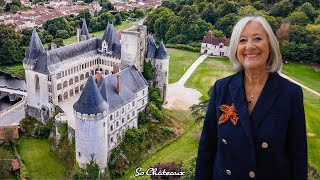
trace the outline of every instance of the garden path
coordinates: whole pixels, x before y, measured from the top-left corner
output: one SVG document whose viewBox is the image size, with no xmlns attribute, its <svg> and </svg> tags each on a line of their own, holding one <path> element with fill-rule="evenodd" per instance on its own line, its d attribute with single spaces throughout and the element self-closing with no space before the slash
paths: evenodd
<svg viewBox="0 0 320 180">
<path fill-rule="evenodd" d="M 185 82 L 186 82 L 197 67 L 206 59 L 208 55 L 201 55 L 190 67 L 186 72 L 180 79 L 178 82 L 171 84 L 168 85 L 167 94 L 167 100 L 165 103 L 164 107 L 170 109 L 184 110 L 188 110 L 190 106 L 191 106 L 200 102 L 199 99 L 202 95 L 198 90 L 184 87 Z"/>
</svg>

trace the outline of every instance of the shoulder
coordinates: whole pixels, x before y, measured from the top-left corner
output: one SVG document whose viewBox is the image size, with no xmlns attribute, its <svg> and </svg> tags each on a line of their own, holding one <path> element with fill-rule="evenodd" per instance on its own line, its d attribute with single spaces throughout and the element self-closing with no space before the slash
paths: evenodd
<svg viewBox="0 0 320 180">
<path fill-rule="evenodd" d="M 238 72 L 234 74 L 223 78 L 216 81 L 215 85 L 218 89 L 222 87 L 228 87 L 228 86 L 235 78 L 235 77 L 239 75 L 239 73 L 240 73 L 242 72 Z"/>
<path fill-rule="evenodd" d="M 277 78 L 279 82 L 281 90 L 285 93 L 286 93 L 291 96 L 296 98 L 297 95 L 302 95 L 302 88 L 298 85 L 294 83 L 283 77 L 277 73 L 276 74 Z"/>
</svg>

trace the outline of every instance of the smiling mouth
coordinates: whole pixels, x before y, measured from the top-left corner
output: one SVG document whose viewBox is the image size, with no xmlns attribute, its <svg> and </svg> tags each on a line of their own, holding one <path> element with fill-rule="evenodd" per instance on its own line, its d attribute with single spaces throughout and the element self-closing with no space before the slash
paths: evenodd
<svg viewBox="0 0 320 180">
<path fill-rule="evenodd" d="M 257 54 L 246 54 L 245 57 L 252 58 L 257 57 L 259 55 Z"/>
</svg>

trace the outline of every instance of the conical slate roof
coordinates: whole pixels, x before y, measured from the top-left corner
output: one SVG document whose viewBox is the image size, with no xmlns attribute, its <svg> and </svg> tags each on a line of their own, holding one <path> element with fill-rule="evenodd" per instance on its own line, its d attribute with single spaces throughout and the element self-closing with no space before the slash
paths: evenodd
<svg viewBox="0 0 320 180">
<path fill-rule="evenodd" d="M 93 76 L 89 76 L 89 77 L 86 84 L 84 89 L 79 99 L 73 106 L 74 110 L 82 114 L 94 114 L 101 113 L 109 109 L 109 105 L 103 98 L 100 93 Z"/>
<path fill-rule="evenodd" d="M 85 19 L 84 19 L 82 24 L 81 31 L 81 35 L 85 35 L 87 38 L 88 40 L 89 38 L 89 33 Z"/>
<path fill-rule="evenodd" d="M 161 41 L 159 48 L 157 50 L 155 58 L 158 59 L 167 59 L 168 57 L 168 55 L 165 48 L 163 41 Z"/>
<path fill-rule="evenodd" d="M 112 51 L 112 47 L 115 42 L 119 42 L 118 38 L 117 38 L 115 29 L 114 28 L 113 24 L 108 24 L 106 29 L 102 38 L 102 43 L 105 40 L 108 44 L 108 50 L 106 51 Z"/>
<path fill-rule="evenodd" d="M 154 58 L 156 53 L 157 48 L 154 40 L 152 36 L 150 35 L 148 35 L 147 38 L 147 58 Z"/>
<path fill-rule="evenodd" d="M 45 52 L 45 50 L 37 33 L 35 29 L 33 29 L 32 35 L 30 41 L 28 49 L 27 48 L 25 59 L 24 57 L 23 63 L 30 64 L 34 65 L 38 59 L 41 54 Z"/>
</svg>

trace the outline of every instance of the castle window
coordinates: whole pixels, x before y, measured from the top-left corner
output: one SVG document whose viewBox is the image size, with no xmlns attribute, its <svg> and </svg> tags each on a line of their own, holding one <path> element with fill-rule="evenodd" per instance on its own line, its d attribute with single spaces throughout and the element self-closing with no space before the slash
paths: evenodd
<svg viewBox="0 0 320 180">
<path fill-rule="evenodd" d="M 81 153 L 79 152 L 78 151 L 78 156 L 81 157 Z"/>
<path fill-rule="evenodd" d="M 133 108 L 135 106 L 135 102 L 133 100 L 132 104 Z"/>
<path fill-rule="evenodd" d="M 51 85 L 48 85 L 48 90 L 51 94 L 52 93 L 52 89 Z"/>
<path fill-rule="evenodd" d="M 85 76 L 86 78 L 89 77 L 89 72 L 87 72 Z"/>
<path fill-rule="evenodd" d="M 127 118 L 128 121 L 130 119 L 130 115 L 128 113 Z"/>
<path fill-rule="evenodd" d="M 130 104 L 128 104 L 128 109 L 130 109 Z"/>
<path fill-rule="evenodd" d="M 110 142 L 113 143 L 114 139 L 113 141 L 113 137 L 111 137 Z"/>
<path fill-rule="evenodd" d="M 143 98 L 142 103 L 143 106 L 145 103 Z"/>
<path fill-rule="evenodd" d="M 105 127 L 105 122 L 103 122 L 103 126 Z"/>
<path fill-rule="evenodd" d="M 122 109 L 122 115 L 124 112 L 124 106 Z"/>
<path fill-rule="evenodd" d="M 69 84 L 67 83 L 69 82 L 65 81 L 64 80 L 63 87 L 65 87 Z"/>
<path fill-rule="evenodd" d="M 71 68 L 71 74 L 73 74 L 73 68 Z"/>
<path fill-rule="evenodd" d="M 124 118 L 122 118 L 122 123 L 124 123 Z"/>
<path fill-rule="evenodd" d="M 58 73 L 57 75 L 57 79 L 60 79 L 61 77 L 61 73 Z"/>
<path fill-rule="evenodd" d="M 110 120 L 113 120 L 113 115 L 110 115 Z"/>
<path fill-rule="evenodd" d="M 119 127 L 119 121 L 117 121 L 116 124 L 116 128 Z"/>
<path fill-rule="evenodd" d="M 142 94 L 145 95 L 145 90 L 144 91 L 143 89 Z"/>
<path fill-rule="evenodd" d="M 110 130 L 112 133 L 113 129 L 113 125 L 110 126 Z"/>
<path fill-rule="evenodd" d="M 132 116 L 135 116 L 135 111 L 133 111 L 132 114 Z"/>
<path fill-rule="evenodd" d="M 83 80 L 84 78 L 84 74 L 81 74 L 80 76 L 80 80 Z"/>
<path fill-rule="evenodd" d="M 75 78 L 75 82 L 78 82 L 79 81 L 79 77 L 77 75 Z"/>
<path fill-rule="evenodd" d="M 64 77 L 64 71 L 62 71 L 62 77 Z"/>
<path fill-rule="evenodd" d="M 116 112 L 116 117 L 120 116 L 119 115 L 119 111 Z"/>
<path fill-rule="evenodd" d="M 49 103 L 52 103 L 53 101 L 52 97 L 50 95 L 49 97 Z"/>
<path fill-rule="evenodd" d="M 68 69 L 68 75 L 70 75 L 70 69 Z"/>
<path fill-rule="evenodd" d="M 35 89 L 38 90 L 40 89 L 39 78 L 39 77 L 37 74 L 35 77 L 36 84 L 35 82 Z"/>
<path fill-rule="evenodd" d="M 73 79 L 70 79 L 69 81 L 69 85 L 72 85 L 73 83 Z"/>
</svg>

